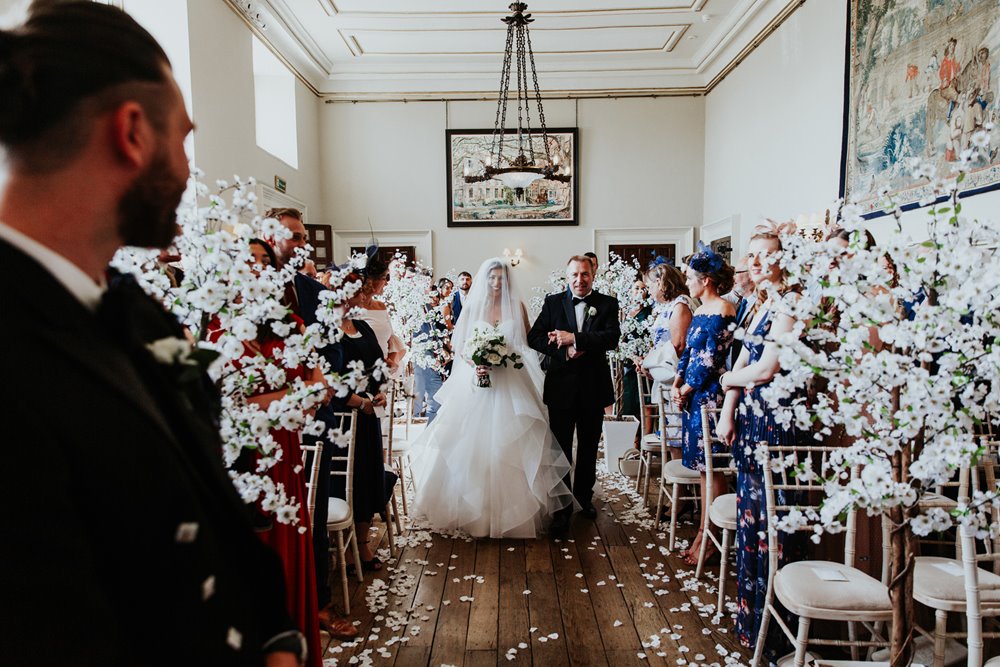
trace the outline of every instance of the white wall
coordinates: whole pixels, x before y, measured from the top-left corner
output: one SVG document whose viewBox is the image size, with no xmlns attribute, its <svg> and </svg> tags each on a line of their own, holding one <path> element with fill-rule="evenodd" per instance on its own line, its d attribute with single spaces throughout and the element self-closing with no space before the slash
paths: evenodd
<svg viewBox="0 0 1000 667">
<path fill-rule="evenodd" d="M 526 257 L 515 271 L 523 290 L 544 283 L 550 270 L 563 267 L 568 256 L 595 248 L 595 230 L 612 228 L 697 227 L 702 218 L 703 142 L 704 98 L 661 98 L 657 99 L 553 100 L 544 103 L 548 127 L 579 127 L 580 226 L 572 227 L 447 228 L 447 210 L 445 129 L 491 128 L 495 117 L 495 102 L 326 104 L 320 113 L 324 209 L 334 230 L 363 230 L 371 219 L 377 234 L 391 230 L 432 230 L 435 270 L 441 274 L 451 269 L 474 271 L 484 259 L 501 254 L 504 248 L 523 248 Z"/>
<path fill-rule="evenodd" d="M 704 222 L 706 226 L 733 215 L 739 218 L 737 250 L 743 250 L 754 225 L 765 217 L 785 219 L 824 210 L 839 194 L 845 66 L 846 0 L 809 0 L 708 95 L 705 108 L 705 157 Z M 964 212 L 971 216 L 1000 215 L 1000 192 L 991 192 L 963 200 Z M 904 229 L 916 237 L 926 237 L 925 210 L 904 214 Z M 878 239 L 894 226 L 891 216 L 872 219 L 869 227 Z"/>
<path fill-rule="evenodd" d="M 253 176 L 261 183 L 273 185 L 274 176 L 279 175 L 287 180 L 287 194 L 306 203 L 309 209 L 308 223 L 322 223 L 325 219 L 321 190 L 319 142 L 318 137 L 319 99 L 297 80 L 295 86 L 298 141 L 298 170 L 257 147 L 255 139 L 254 85 L 251 32 L 242 20 L 223 2 L 188 1 L 191 52 L 193 119 L 197 127 L 195 134 L 195 150 L 199 167 L 206 173 L 206 182 L 212 186 L 217 179 L 232 180 L 234 173 L 243 178 Z"/>
</svg>

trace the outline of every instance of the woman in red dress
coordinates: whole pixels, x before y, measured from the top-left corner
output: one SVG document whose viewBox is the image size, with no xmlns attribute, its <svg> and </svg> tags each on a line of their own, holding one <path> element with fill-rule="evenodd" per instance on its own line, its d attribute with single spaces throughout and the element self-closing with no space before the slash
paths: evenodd
<svg viewBox="0 0 1000 667">
<path fill-rule="evenodd" d="M 288 610 L 305 636 L 308 649 L 307 667 L 322 667 L 322 650 L 320 643 L 314 557 L 310 521 L 306 504 L 307 493 L 301 453 L 299 432 L 273 428 L 270 433 L 282 455 L 266 473 L 276 485 L 283 485 L 287 496 L 296 500 L 299 504 L 297 522 L 283 523 L 277 520 L 270 521 L 270 527 L 258 531 L 259 538 L 279 553 L 284 569 Z M 285 368 L 286 383 L 278 388 L 262 384 L 258 393 L 246 399 L 264 410 L 274 401 L 285 395 L 288 387 L 299 377 L 309 383 L 324 384 L 321 371 L 300 366 L 295 368 Z M 257 340 L 244 341 L 244 358 L 251 359 L 259 355 L 272 360 L 284 347 L 284 340 L 272 332 L 268 325 L 260 325 Z M 253 272 L 258 275 L 260 266 L 276 266 L 274 252 L 266 242 L 255 239 L 249 242 L 254 258 Z M 217 339 L 220 334 L 217 323 L 210 327 L 210 339 Z M 304 326 L 301 319 L 291 313 L 287 316 L 300 328 Z"/>
</svg>

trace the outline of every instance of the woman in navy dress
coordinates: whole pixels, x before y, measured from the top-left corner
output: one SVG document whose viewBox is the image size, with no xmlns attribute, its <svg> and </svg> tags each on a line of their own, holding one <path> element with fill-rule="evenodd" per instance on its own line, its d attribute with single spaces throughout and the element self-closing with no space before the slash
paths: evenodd
<svg viewBox="0 0 1000 667">
<path fill-rule="evenodd" d="M 795 444 L 801 438 L 793 426 L 784 427 L 777 422 L 774 411 L 762 397 L 763 391 L 775 376 L 781 372 L 774 336 L 792 331 L 795 320 L 776 311 L 775 306 L 783 289 L 784 275 L 776 260 L 782 250 L 780 228 L 772 226 L 757 231 L 751 239 L 748 248 L 748 263 L 760 306 L 750 319 L 742 351 L 732 371 L 723 375 L 720 382 L 726 396 L 717 431 L 721 441 L 733 447 L 733 457 L 737 472 L 737 609 L 736 630 L 741 646 L 755 648 L 765 599 L 768 574 L 767 520 L 762 468 L 754 456 L 760 442 L 775 445 Z M 803 542 L 792 535 L 779 532 L 779 565 L 801 558 Z M 773 658 L 788 645 L 776 624 L 769 627 L 777 632 L 769 633 L 765 655 Z M 786 502 L 779 492 L 779 502 Z"/>
<path fill-rule="evenodd" d="M 723 394 L 718 380 L 725 369 L 730 345 L 733 337 L 731 327 L 735 321 L 735 307 L 720 296 L 732 289 L 734 272 L 721 256 L 699 242 L 699 250 L 687 262 L 687 286 L 691 296 L 702 302 L 695 312 L 688 330 L 684 349 L 679 360 L 671 394 L 673 403 L 683 412 L 682 464 L 687 468 L 701 472 L 701 507 L 706 511 L 706 497 L 705 454 L 702 433 L 701 406 L 718 407 Z M 689 565 L 696 565 L 703 535 L 700 531 L 688 550 L 680 554 Z M 717 473 L 712 480 L 715 498 L 727 492 L 724 474 Z M 706 560 L 713 553 L 706 551 Z"/>
<path fill-rule="evenodd" d="M 375 414 L 375 408 L 387 405 L 381 383 L 370 375 L 377 361 L 384 359 L 381 345 L 372 328 L 365 321 L 358 319 L 345 319 L 341 326 L 344 335 L 336 345 L 340 347 L 340 366 L 330 366 L 333 372 L 344 373 L 352 362 L 361 361 L 369 377 L 369 386 L 330 401 L 336 412 L 356 410 L 357 423 L 353 485 L 353 509 L 362 569 L 369 571 L 382 570 L 382 563 L 373 553 L 367 541 L 373 515 L 385 512 L 387 498 L 394 480 L 387 478 L 383 458 L 383 447 L 380 420 Z M 343 498 L 346 494 L 343 476 L 337 476 L 331 483 L 331 495 Z M 349 310 L 360 305 L 362 297 L 360 292 L 347 301 L 346 306 Z M 362 277 L 352 273 L 346 279 L 347 283 L 359 281 Z"/>
</svg>

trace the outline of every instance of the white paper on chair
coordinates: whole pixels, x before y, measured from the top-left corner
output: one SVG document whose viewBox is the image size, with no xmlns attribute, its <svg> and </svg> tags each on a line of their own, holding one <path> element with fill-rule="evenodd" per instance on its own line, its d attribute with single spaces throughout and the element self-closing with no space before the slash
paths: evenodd
<svg viewBox="0 0 1000 667">
<path fill-rule="evenodd" d="M 849 581 L 848 577 L 843 574 L 840 570 L 834 568 L 824 567 L 812 567 L 813 573 L 821 580 L 826 581 L 837 582 L 835 581 L 845 582 Z"/>
<path fill-rule="evenodd" d="M 960 577 L 964 576 L 964 570 L 962 566 L 955 562 L 947 562 L 945 563 L 935 563 L 933 566 L 950 575 Z"/>
<path fill-rule="evenodd" d="M 383 406 L 373 406 L 373 410 L 374 416 L 378 419 L 383 419 L 388 415 L 386 408 Z"/>
</svg>

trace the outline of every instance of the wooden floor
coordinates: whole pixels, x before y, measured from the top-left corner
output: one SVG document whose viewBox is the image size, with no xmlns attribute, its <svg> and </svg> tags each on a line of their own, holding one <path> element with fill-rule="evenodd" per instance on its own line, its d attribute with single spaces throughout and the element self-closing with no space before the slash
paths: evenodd
<svg viewBox="0 0 1000 667">
<path fill-rule="evenodd" d="M 324 665 L 466 666 L 495 665 L 583 666 L 588 665 L 736 665 L 750 662 L 735 640 L 729 615 L 715 619 L 717 565 L 698 583 L 692 570 L 674 554 L 666 554 L 666 533 L 652 533 L 652 510 L 643 510 L 620 476 L 603 474 L 600 479 L 603 490 L 594 501 L 600 512 L 595 523 L 576 515 L 568 539 L 508 540 L 449 538 L 410 526 L 396 564 L 375 576 L 368 574 L 364 586 L 352 580 L 351 618 L 356 620 L 361 634 L 356 642 L 341 642 L 324 636 Z M 679 530 L 685 541 L 695 533 L 690 521 Z M 727 595 L 733 595 L 733 584 L 727 584 Z"/>
</svg>

